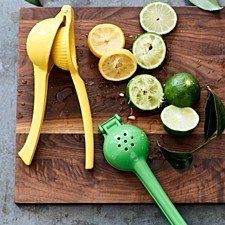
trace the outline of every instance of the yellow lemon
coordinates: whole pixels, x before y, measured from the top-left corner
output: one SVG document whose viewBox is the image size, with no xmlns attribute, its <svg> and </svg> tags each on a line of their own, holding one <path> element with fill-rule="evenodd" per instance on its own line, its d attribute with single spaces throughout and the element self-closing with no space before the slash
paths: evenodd
<svg viewBox="0 0 225 225">
<path fill-rule="evenodd" d="M 96 57 L 100 58 L 103 56 L 102 55 L 106 54 L 110 51 L 118 50 L 124 48 L 125 44 L 125 37 L 123 31 L 117 26 L 113 24 L 100 24 L 96 26 L 90 31 L 90 32 L 88 36 L 88 45 L 91 51 Z"/>
<path fill-rule="evenodd" d="M 137 68 L 137 63 L 133 54 L 128 50 L 124 49 L 121 49 L 116 51 L 112 51 L 102 56 L 99 62 L 99 70 L 103 77 L 108 80 L 115 81 L 119 81 L 124 80 L 132 76 L 135 72 Z"/>
</svg>

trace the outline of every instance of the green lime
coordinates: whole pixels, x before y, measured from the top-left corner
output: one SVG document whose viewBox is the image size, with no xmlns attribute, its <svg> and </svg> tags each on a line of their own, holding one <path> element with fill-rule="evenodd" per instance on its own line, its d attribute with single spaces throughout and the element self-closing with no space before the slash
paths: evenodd
<svg viewBox="0 0 225 225">
<path fill-rule="evenodd" d="M 161 35 L 166 34 L 173 30 L 175 28 L 177 21 L 177 15 L 174 9 L 169 5 L 165 3 L 159 2 L 155 2 L 149 4 L 143 8 L 140 14 L 140 23 L 142 27 L 145 31 L 150 32 L 156 33 Z"/>
<path fill-rule="evenodd" d="M 200 87 L 199 83 L 195 77 L 194 76 L 187 73 L 178 73 L 171 77 L 166 81 L 164 93 L 167 102 L 178 107 L 190 107 L 192 106 L 199 100 L 200 96 Z"/>
<path fill-rule="evenodd" d="M 126 95 L 131 104 L 137 108 L 138 108 L 142 110 L 152 110 L 160 107 L 163 101 L 163 89 L 161 83 L 154 77 L 150 75 L 146 74 L 142 74 L 142 75 L 135 76 L 135 77 L 131 79 L 126 88 Z"/>
<path fill-rule="evenodd" d="M 161 36 L 151 33 L 147 33 L 140 35 L 134 42 L 132 50 L 135 57 L 139 66 L 145 69 L 152 69 L 156 68 L 161 65 L 161 64 L 165 58 L 166 54 L 166 46 L 164 41 Z"/>
<path fill-rule="evenodd" d="M 195 110 L 189 107 L 180 108 L 172 105 L 170 105 L 163 109 L 162 113 L 161 114 L 161 119 L 165 129 L 168 133 L 177 136 L 185 136 L 195 129 L 199 122 L 199 116 Z"/>
</svg>

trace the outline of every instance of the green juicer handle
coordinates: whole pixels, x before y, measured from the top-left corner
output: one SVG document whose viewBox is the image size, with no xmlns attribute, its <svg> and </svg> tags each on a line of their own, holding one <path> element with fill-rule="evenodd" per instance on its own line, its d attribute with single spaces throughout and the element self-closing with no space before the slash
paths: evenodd
<svg viewBox="0 0 225 225">
<path fill-rule="evenodd" d="M 169 198 L 164 191 L 154 175 L 146 162 L 143 158 L 141 158 L 135 163 L 134 167 L 134 171 L 143 184 L 159 207 L 169 221 L 171 225 L 187 225 L 187 224 L 177 210 Z"/>
</svg>

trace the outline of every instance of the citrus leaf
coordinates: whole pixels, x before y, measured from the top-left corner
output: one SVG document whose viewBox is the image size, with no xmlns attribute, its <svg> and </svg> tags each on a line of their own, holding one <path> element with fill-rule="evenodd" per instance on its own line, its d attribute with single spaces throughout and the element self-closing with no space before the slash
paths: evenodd
<svg viewBox="0 0 225 225">
<path fill-rule="evenodd" d="M 183 152 L 172 151 L 160 145 L 158 141 L 157 140 L 157 144 L 159 147 L 166 160 L 170 163 L 173 168 L 178 169 L 182 169 L 189 168 L 193 160 L 193 157 L 191 153 Z"/>
<path fill-rule="evenodd" d="M 211 11 L 215 11 L 220 10 L 224 7 L 222 7 L 218 4 L 217 0 L 189 0 L 191 3 L 204 10 Z"/>
<path fill-rule="evenodd" d="M 205 138 L 206 142 L 216 131 L 217 136 L 223 132 L 225 128 L 225 108 L 223 104 L 217 95 L 208 87 L 209 93 L 210 93 L 206 103 L 205 112 L 205 119 L 204 128 Z"/>
<path fill-rule="evenodd" d="M 209 139 L 216 131 L 217 124 L 216 117 L 216 113 L 214 101 L 213 96 L 214 95 L 210 94 L 206 103 L 205 111 L 205 115 L 204 130 L 205 140 Z"/>
<path fill-rule="evenodd" d="M 24 0 L 34 5 L 38 6 L 42 6 L 42 5 L 39 0 Z"/>
<path fill-rule="evenodd" d="M 192 6 L 194 5 L 188 0 L 184 0 L 185 5 Z"/>
</svg>

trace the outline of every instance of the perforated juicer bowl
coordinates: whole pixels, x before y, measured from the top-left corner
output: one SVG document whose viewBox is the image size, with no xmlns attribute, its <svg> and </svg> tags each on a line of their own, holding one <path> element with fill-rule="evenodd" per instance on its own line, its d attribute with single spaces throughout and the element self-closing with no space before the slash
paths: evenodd
<svg viewBox="0 0 225 225">
<path fill-rule="evenodd" d="M 52 50 L 51 55 L 53 61 L 55 65 L 63 70 L 67 70 L 67 71 L 71 70 L 73 71 L 78 69 L 76 55 L 75 40 L 75 36 L 74 31 L 75 33 L 74 22 L 74 12 L 71 6 L 66 5 L 62 7 L 62 11 L 65 12 L 65 19 L 63 25 L 65 26 L 61 26 L 58 31 L 54 41 Z"/>
<path fill-rule="evenodd" d="M 135 126 L 128 124 L 123 124 L 117 127 L 110 131 L 105 137 L 103 148 L 103 152 L 105 157 L 110 165 L 120 170 L 127 171 L 132 171 L 134 167 L 133 164 L 141 157 L 147 159 L 150 149 L 150 142 L 147 136 L 142 130 Z"/>
<path fill-rule="evenodd" d="M 67 50 L 67 43 L 68 35 L 66 31 L 67 31 L 66 27 L 62 27 L 60 28 L 59 28 L 58 32 L 55 38 L 55 40 L 53 44 L 53 49 L 51 54 L 53 61 L 55 65 L 63 70 L 69 70 L 69 61 L 68 56 L 69 52 Z"/>
</svg>

